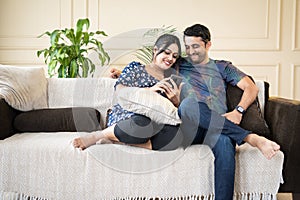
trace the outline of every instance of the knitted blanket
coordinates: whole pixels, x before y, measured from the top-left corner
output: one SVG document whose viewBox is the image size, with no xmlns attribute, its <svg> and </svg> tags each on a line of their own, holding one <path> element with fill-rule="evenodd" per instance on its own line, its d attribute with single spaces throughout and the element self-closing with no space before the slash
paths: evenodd
<svg viewBox="0 0 300 200">
<path fill-rule="evenodd" d="M 23 198 L 29 197 L 32 199 L 55 199 L 60 200 L 67 199 L 134 199 L 143 198 L 147 199 L 154 198 L 167 199 L 172 198 L 183 197 L 183 199 L 192 199 L 198 197 L 202 197 L 207 200 L 213 198 L 214 185 L 212 177 L 214 172 L 213 167 L 214 159 L 213 154 L 207 146 L 203 145 L 196 145 L 186 149 L 178 149 L 174 151 L 162 152 L 154 151 L 122 145 L 112 144 L 95 145 L 84 151 L 74 149 L 71 143 L 72 139 L 87 133 L 29 133 L 17 134 L 3 141 L 0 141 L 0 199 L 12 199 L 16 196 Z"/>
</svg>

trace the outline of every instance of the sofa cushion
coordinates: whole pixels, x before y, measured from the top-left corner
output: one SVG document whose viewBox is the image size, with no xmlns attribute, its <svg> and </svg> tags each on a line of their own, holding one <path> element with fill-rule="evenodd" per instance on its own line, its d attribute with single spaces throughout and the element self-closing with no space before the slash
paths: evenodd
<svg viewBox="0 0 300 200">
<path fill-rule="evenodd" d="M 61 132 L 68 131 L 73 132 L 80 131 L 89 132 L 101 129 L 100 128 L 100 112 L 92 108 L 78 107 L 72 108 L 47 109 L 36 110 L 25 112 L 20 114 L 15 118 L 14 125 L 15 129 L 20 132 Z"/>
<path fill-rule="evenodd" d="M 22 67 L 12 66 L 0 65 L 0 97 L 4 98 L 7 103 L 12 107 L 18 110 L 25 111 L 36 109 L 42 109 L 48 107 L 47 96 L 47 80 L 45 76 L 45 70 L 41 67 Z"/>
<path fill-rule="evenodd" d="M 91 107 L 96 109 L 100 112 L 101 116 L 100 126 L 104 128 L 106 124 L 106 114 L 108 109 L 113 105 L 114 99 L 114 85 L 117 79 L 107 78 L 48 78 L 48 98 L 49 108 L 55 108 L 78 107 Z"/>
<path fill-rule="evenodd" d="M 246 113 L 243 116 L 242 120 L 240 124 L 241 127 L 247 130 L 253 131 L 253 132 L 266 137 L 270 139 L 270 131 L 268 126 L 261 112 L 258 100 L 257 98 L 247 109 Z M 233 111 L 240 101 L 241 97 L 243 94 L 243 90 L 242 90 L 236 86 L 228 85 L 227 88 L 227 106 L 229 111 Z"/>
<path fill-rule="evenodd" d="M 9 106 L 5 100 L 0 98 L 0 140 L 4 139 L 8 137 L 9 137 L 15 133 L 15 131 L 13 127 L 13 119 L 14 119 L 16 115 L 20 113 L 20 111 L 16 110 Z"/>
<path fill-rule="evenodd" d="M 176 125 L 181 123 L 181 121 L 176 107 L 172 104 L 170 100 L 157 93 L 145 88 L 130 87 L 126 87 L 121 89 L 118 93 L 118 102 L 124 109 L 135 113 L 144 115 L 148 117 L 152 120 L 156 122 L 161 124 L 165 124 Z"/>
</svg>

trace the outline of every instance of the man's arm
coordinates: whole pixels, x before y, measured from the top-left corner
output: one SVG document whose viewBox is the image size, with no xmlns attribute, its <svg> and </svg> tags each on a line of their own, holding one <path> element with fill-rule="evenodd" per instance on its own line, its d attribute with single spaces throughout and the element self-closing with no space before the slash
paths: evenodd
<svg viewBox="0 0 300 200">
<path fill-rule="evenodd" d="M 120 76 L 122 71 L 118 69 L 114 68 L 113 67 L 110 71 L 110 77 L 114 79 L 116 79 Z"/>
<path fill-rule="evenodd" d="M 247 76 L 246 76 L 240 80 L 237 84 L 238 87 L 244 91 L 238 106 L 241 106 L 243 109 L 247 110 L 248 107 L 253 103 L 256 98 L 258 94 L 258 89 L 254 82 Z M 240 123 L 242 119 L 242 114 L 235 109 L 233 111 L 226 113 L 223 116 L 227 118 L 229 120 L 236 124 L 240 124 Z"/>
</svg>

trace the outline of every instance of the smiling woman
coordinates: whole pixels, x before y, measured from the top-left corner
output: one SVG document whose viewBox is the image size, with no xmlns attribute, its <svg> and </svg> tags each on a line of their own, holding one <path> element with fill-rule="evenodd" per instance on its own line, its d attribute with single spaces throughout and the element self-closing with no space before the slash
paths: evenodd
<svg viewBox="0 0 300 200">
<path fill-rule="evenodd" d="M 164 109 L 171 109 L 165 112 L 170 112 L 177 115 L 177 121 L 177 122 L 170 123 L 173 125 L 166 124 L 161 121 L 153 120 L 158 115 L 148 115 L 148 113 L 158 113 L 153 107 L 149 107 L 148 112 L 146 112 L 146 107 L 139 109 L 129 109 L 135 106 L 131 106 L 124 108 L 117 102 L 112 108 L 108 118 L 108 128 L 85 137 L 77 138 L 73 141 L 74 146 L 79 148 L 84 149 L 94 144 L 100 140 L 107 139 L 150 149 L 161 150 L 168 150 L 178 148 L 181 144 L 181 140 L 174 137 L 177 135 L 178 127 L 176 125 L 180 120 L 177 113 L 177 108 L 168 106 Z M 163 92 L 166 97 L 170 100 L 169 104 L 179 105 L 179 99 L 180 91 L 174 81 L 169 79 L 170 74 L 176 72 L 177 62 L 176 64 L 177 59 L 181 53 L 181 46 L 179 40 L 176 36 L 169 34 L 164 34 L 159 36 L 153 47 L 153 57 L 150 64 L 147 65 L 143 65 L 137 62 L 132 62 L 126 66 L 115 85 L 116 93 L 125 93 L 121 89 L 132 87 L 145 89 L 140 91 L 150 92 L 155 97 L 161 97 L 157 99 L 165 100 L 166 99 L 155 92 Z M 146 94 L 148 100 L 148 106 L 152 104 L 149 102 L 152 98 Z M 154 106 L 158 105 L 162 106 L 163 101 L 160 103 L 155 101 Z M 137 124 L 138 129 L 132 127 L 132 124 Z M 173 145 L 166 147 L 173 139 Z M 176 117 L 171 117 L 170 121 Z M 140 94 L 139 92 L 134 94 Z M 142 110 L 144 112 L 138 112 Z"/>
</svg>

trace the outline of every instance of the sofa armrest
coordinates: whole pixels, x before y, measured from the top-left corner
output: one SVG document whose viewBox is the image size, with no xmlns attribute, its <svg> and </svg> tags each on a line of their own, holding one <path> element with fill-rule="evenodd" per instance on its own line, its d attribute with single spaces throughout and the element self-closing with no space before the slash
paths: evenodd
<svg viewBox="0 0 300 200">
<path fill-rule="evenodd" d="M 0 98 L 0 140 L 2 140 L 8 137 L 9 137 L 15 133 L 15 131 L 13 127 L 13 124 L 14 118 L 21 112 L 17 110 L 8 105 L 6 101 L 5 100 Z"/>
<path fill-rule="evenodd" d="M 273 140 L 280 144 L 282 150 L 285 156 L 283 171 L 283 176 L 285 183 L 280 187 L 280 191 L 287 192 L 300 193 L 300 156 L 299 152 L 300 140 L 300 101 L 292 100 L 276 97 L 272 97 L 267 101 L 266 108 L 265 117 L 268 124 L 271 130 L 271 135 Z"/>
</svg>

